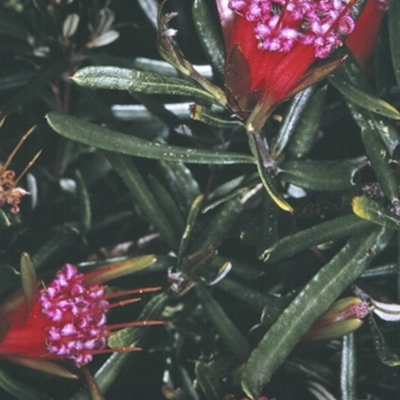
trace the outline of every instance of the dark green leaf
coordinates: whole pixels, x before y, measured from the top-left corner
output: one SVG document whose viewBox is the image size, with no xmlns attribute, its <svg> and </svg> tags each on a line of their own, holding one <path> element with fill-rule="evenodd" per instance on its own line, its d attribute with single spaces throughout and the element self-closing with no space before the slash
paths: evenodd
<svg viewBox="0 0 400 400">
<path fill-rule="evenodd" d="M 174 235 L 174 231 L 168 219 L 139 173 L 131 157 L 119 154 L 107 152 L 105 154 L 113 167 L 118 173 L 125 183 L 130 191 L 132 196 L 146 216 L 149 222 L 153 224 L 158 230 L 165 241 L 170 245 L 172 249 L 177 250 L 178 246 L 178 237 Z"/>
<path fill-rule="evenodd" d="M 154 122 L 154 116 L 161 120 L 166 124 L 173 127 L 181 125 L 181 120 L 172 112 L 166 109 L 161 101 L 153 96 L 143 93 L 132 91 L 130 93 L 134 99 L 141 103 L 151 113 L 152 117 L 149 121 Z"/>
<path fill-rule="evenodd" d="M 265 189 L 277 205 L 282 209 L 289 212 L 293 212 L 292 207 L 284 199 L 277 189 L 278 186 L 275 169 L 275 161 L 271 157 L 269 153 L 269 149 L 262 139 L 257 139 L 257 134 L 251 134 L 249 137 L 249 143 L 252 153 L 255 158 L 258 172 Z M 265 161 L 267 161 L 270 165 L 265 165 Z M 270 160 L 265 160 L 268 158 Z"/>
<path fill-rule="evenodd" d="M 398 120 L 400 119 L 400 112 L 388 103 L 362 90 L 358 87 L 354 85 L 348 80 L 344 78 L 343 74 L 338 73 L 334 73 L 330 75 L 329 79 L 335 88 L 339 91 L 348 99 L 354 103 L 370 111 L 386 117 Z"/>
<path fill-rule="evenodd" d="M 107 128 L 83 121 L 76 118 L 58 113 L 52 112 L 47 115 L 47 119 L 50 126 L 58 133 L 70 139 L 105 150 L 113 151 L 118 153 L 147 158 L 164 160 L 168 161 L 207 164 L 227 164 L 244 163 L 251 164 L 255 161 L 251 156 L 243 154 L 201 150 L 196 149 L 162 145 L 159 143 L 151 142 L 132 136 L 120 133 Z"/>
<path fill-rule="evenodd" d="M 392 201 L 398 198 L 398 182 L 393 170 L 389 164 L 389 157 L 388 152 L 383 142 L 376 131 L 367 127 L 361 130 L 361 138 L 365 147 L 366 153 L 369 159 L 371 166 L 375 173 L 382 190 L 386 197 L 391 201 Z"/>
<path fill-rule="evenodd" d="M 278 133 L 274 142 L 272 146 L 271 153 L 272 156 L 275 160 L 279 156 L 286 146 L 292 136 L 299 121 L 311 97 L 315 91 L 315 87 L 310 87 L 297 94 L 291 99 Z"/>
<path fill-rule="evenodd" d="M 109 388 L 114 382 L 123 369 L 128 358 L 132 353 L 125 352 L 127 353 L 115 353 L 111 355 L 103 365 L 97 372 L 94 377 L 102 393 L 106 393 Z M 72 396 L 69 400 L 91 400 L 89 393 L 85 390 L 79 390 L 76 394 Z"/>
<path fill-rule="evenodd" d="M 7 374 L 2 370 L 0 370 L 0 386 L 8 393 L 17 399 L 22 400 L 51 400 L 52 398 L 41 392 L 31 387 L 26 385 L 20 381 L 18 381 L 11 376 Z"/>
<path fill-rule="evenodd" d="M 207 316 L 210 320 L 233 355 L 240 361 L 246 361 L 251 352 L 251 347 L 247 340 L 232 322 L 217 301 L 212 296 L 207 288 L 202 284 L 200 283 L 196 285 L 196 291 L 203 308 Z"/>
<path fill-rule="evenodd" d="M 347 161 L 300 161 L 295 160 L 288 161 L 279 166 L 279 178 L 300 187 L 307 189 L 325 191 L 333 191 L 344 190 L 350 188 L 354 185 L 353 179 L 358 169 Z"/>
<path fill-rule="evenodd" d="M 78 224 L 80 233 L 84 235 L 88 232 L 91 226 L 91 207 L 90 203 L 89 194 L 82 176 L 79 170 L 76 170 L 75 173 L 77 185 L 78 206 L 79 220 Z"/>
<path fill-rule="evenodd" d="M 345 336 L 342 340 L 342 346 L 340 379 L 341 389 L 341 400 L 353 400 L 358 398 L 357 393 L 357 378 L 356 380 L 357 374 L 356 355 L 355 340 L 354 333 Z"/>
<path fill-rule="evenodd" d="M 277 242 L 278 238 L 278 222 L 279 208 L 269 195 L 264 191 L 262 198 L 262 214 L 261 225 L 259 235 L 257 241 L 257 251 L 256 253 L 258 258 L 261 258 L 266 246 L 269 246 Z"/>
<path fill-rule="evenodd" d="M 155 0 L 138 0 L 138 3 L 145 14 L 154 27 L 155 28 L 157 28 L 157 13 L 159 5 L 157 1 Z"/>
<path fill-rule="evenodd" d="M 193 230 L 199 212 L 200 212 L 203 200 L 204 195 L 199 195 L 194 201 L 189 211 L 188 218 L 187 216 L 186 226 L 181 239 L 179 248 L 177 265 L 180 266 L 183 258 L 183 256 L 189 242 L 190 236 Z"/>
<path fill-rule="evenodd" d="M 247 363 L 242 375 L 242 387 L 250 397 L 257 398 L 265 384 L 270 380 L 274 372 L 285 360 L 303 334 L 309 329 L 312 324 L 321 314 L 325 312 L 342 291 L 362 273 L 379 253 L 386 247 L 392 236 L 393 231 L 382 228 L 376 228 L 372 231 L 368 231 L 351 238 L 349 241 L 335 257 L 319 271 L 281 315 L 277 321 L 266 334 L 253 352 Z"/>
<path fill-rule="evenodd" d="M 361 129 L 367 129 L 371 131 L 374 131 L 376 136 L 380 136 L 391 156 L 400 142 L 400 136 L 394 123 L 388 118 L 375 114 L 347 99 L 347 103 L 352 113 L 354 119 Z M 370 95 L 374 95 L 370 85 L 360 68 L 357 62 L 349 51 L 347 50 L 346 59 L 341 68 L 336 72 L 337 76 L 341 77 L 345 80 L 350 82 Z"/>
<path fill-rule="evenodd" d="M 35 268 L 30 257 L 27 252 L 21 255 L 20 268 L 22 286 L 26 301 L 26 306 L 29 314 L 35 301 L 37 296 L 38 286 L 37 284 Z"/>
<path fill-rule="evenodd" d="M 191 99 L 201 100 L 213 103 L 217 103 L 215 99 L 211 94 L 195 84 L 183 79 L 172 77 L 168 77 L 155 73 L 134 70 L 115 67 L 85 67 L 75 73 L 73 77 L 74 82 L 81 86 L 92 88 L 130 91 L 149 94 L 165 94 L 172 95 L 187 96 Z"/>
<path fill-rule="evenodd" d="M 400 217 L 394 214 L 386 208 L 382 207 L 375 201 L 369 199 L 365 197 L 360 196 L 354 198 L 352 202 L 353 212 L 359 217 L 375 223 L 385 227 L 393 229 L 400 230 Z"/>
<path fill-rule="evenodd" d="M 383 335 L 379 329 L 372 315 L 368 318 L 369 324 L 373 338 L 376 351 L 381 362 L 386 365 L 390 367 L 396 367 L 400 365 L 400 356 L 392 347 L 388 346 Z"/>
<path fill-rule="evenodd" d="M 237 221 L 244 208 L 244 205 L 240 196 L 236 196 L 236 197 L 228 201 L 223 205 L 222 205 L 218 211 L 198 235 L 195 246 L 196 251 L 203 250 L 212 245 L 218 243 L 228 235 L 232 233 L 232 228 Z"/>
<path fill-rule="evenodd" d="M 263 260 L 269 263 L 273 263 L 285 258 L 290 257 L 300 252 L 322 243 L 343 238 L 350 235 L 363 231 L 369 227 L 374 225 L 360 218 L 352 215 L 335 218 L 331 221 L 321 223 L 292 235 L 286 236 L 278 241 L 270 247 L 266 249 L 262 255 Z"/>
<path fill-rule="evenodd" d="M 200 188 L 190 169 L 184 164 L 180 162 L 174 162 L 160 161 L 159 163 L 161 172 L 167 182 L 167 186 L 177 202 L 183 210 L 188 211 L 196 197 L 200 194 Z"/>
<path fill-rule="evenodd" d="M 199 384 L 205 395 L 208 400 L 219 400 L 224 396 L 224 392 L 218 378 L 213 369 L 209 364 L 201 361 L 197 361 L 195 367 L 195 373 Z"/>
<path fill-rule="evenodd" d="M 325 100 L 327 89 L 326 85 L 314 91 L 298 121 L 288 145 L 287 148 L 288 153 L 293 157 L 297 158 L 301 158 L 307 155 L 310 151 L 316 140 L 325 104 Z"/>
<path fill-rule="evenodd" d="M 6 214 L 1 208 L 0 211 L 0 230 L 7 228 L 11 226 L 11 223 Z"/>
<path fill-rule="evenodd" d="M 224 41 L 222 37 L 220 26 L 216 23 L 215 18 L 205 0 L 194 0 L 192 7 L 192 13 L 195 26 L 197 33 L 203 48 L 211 64 L 218 72 L 221 79 L 224 74 L 225 55 L 224 57 L 225 50 Z"/>
<path fill-rule="evenodd" d="M 274 299 L 272 296 L 265 295 L 263 293 L 243 284 L 236 280 L 232 279 L 228 277 L 226 277 L 218 283 L 216 287 L 226 292 L 239 299 L 244 301 L 253 307 L 256 311 L 256 312 L 260 313 L 264 307 Z"/>
<path fill-rule="evenodd" d="M 190 114 L 192 119 L 198 121 L 202 122 L 208 125 L 213 126 L 217 128 L 234 128 L 243 125 L 243 123 L 237 120 L 231 120 L 224 118 L 205 107 L 195 104 L 190 107 Z"/>
<path fill-rule="evenodd" d="M 185 228 L 185 223 L 184 218 L 181 211 L 176 204 L 169 193 L 165 188 L 158 180 L 158 179 L 149 174 L 148 179 L 149 186 L 153 194 L 164 213 L 164 214 L 169 221 L 174 231 L 174 237 L 180 238 Z"/>
</svg>

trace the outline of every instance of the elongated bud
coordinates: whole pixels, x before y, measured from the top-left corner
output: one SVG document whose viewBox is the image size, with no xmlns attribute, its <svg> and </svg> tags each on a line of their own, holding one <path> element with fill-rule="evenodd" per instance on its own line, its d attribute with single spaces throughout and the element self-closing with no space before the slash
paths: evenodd
<svg viewBox="0 0 400 400">
<path fill-rule="evenodd" d="M 312 326 L 308 332 L 301 339 L 303 342 L 308 341 L 322 340 L 338 338 L 346 335 L 358 329 L 363 323 L 362 319 L 368 315 L 370 311 L 368 303 L 357 297 L 349 297 L 337 301 L 329 308 L 327 312 L 320 317 Z"/>
</svg>

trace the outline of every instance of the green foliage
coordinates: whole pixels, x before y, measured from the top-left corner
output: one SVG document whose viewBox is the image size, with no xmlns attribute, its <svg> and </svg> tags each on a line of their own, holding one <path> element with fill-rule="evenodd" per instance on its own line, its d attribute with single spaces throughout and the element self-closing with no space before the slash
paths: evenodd
<svg viewBox="0 0 400 400">
<path fill-rule="evenodd" d="M 9 1 L 0 4 L 0 53 L 5 66 L 0 77 L 0 111 L 7 116 L 0 133 L 1 178 L 13 170 L 12 182 L 28 165 L 30 169 L 14 185 L 29 192 L 18 205 L 20 213 L 12 213 L 12 185 L 0 180 L 0 235 L 0 295 L 4 299 L 22 286 L 29 309 L 37 293 L 35 276 L 46 285 L 65 262 L 74 263 L 83 271 L 137 257 L 144 257 L 135 274 L 113 280 L 110 291 L 158 287 L 157 293 L 143 293 L 141 302 L 109 310 L 109 322 L 116 325 L 148 320 L 166 320 L 161 326 L 129 326 L 107 337 L 110 354 L 96 356 L 88 368 L 107 399 L 119 399 L 228 400 L 264 396 L 284 400 L 312 397 L 312 387 L 322 389 L 334 398 L 391 400 L 398 397 L 400 384 L 390 367 L 399 366 L 399 326 L 370 316 L 370 323 L 340 341 L 299 344 L 303 335 L 337 298 L 348 296 L 354 282 L 385 301 L 400 302 L 399 239 L 400 214 L 399 183 L 400 56 L 398 43 L 400 14 L 399 1 L 392 0 L 388 17 L 383 23 L 374 60 L 369 71 L 362 70 L 348 50 L 339 50 L 347 56 L 320 65 L 319 75 L 342 63 L 328 78 L 300 92 L 276 108 L 260 132 L 247 136 L 245 116 L 241 119 L 228 106 L 224 83 L 225 51 L 215 0 L 169 1 L 157 19 L 157 0 Z M 76 400 L 89 399 L 80 382 L 51 377 L 2 360 L 0 371 L 0 398 Z M 22 144 L 8 164 L 4 164 L 24 133 L 35 124 L 37 128 Z M 10 323 L 0 314 L 0 339 Z M 141 347 L 142 351 L 125 352 L 129 346 Z M 40 149 L 44 151 L 34 163 L 29 162 Z"/>
</svg>

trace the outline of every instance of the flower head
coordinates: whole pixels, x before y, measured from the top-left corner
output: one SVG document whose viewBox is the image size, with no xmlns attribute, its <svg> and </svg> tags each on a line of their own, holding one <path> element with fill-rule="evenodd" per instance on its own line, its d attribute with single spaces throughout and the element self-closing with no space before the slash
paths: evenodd
<svg viewBox="0 0 400 400">
<path fill-rule="evenodd" d="M 78 272 L 77 268 L 70 264 L 66 264 L 49 285 L 35 291 L 31 301 L 25 301 L 26 293 L 18 292 L 11 299 L 0 307 L 0 324 L 3 335 L 0 344 L 0 354 L 13 361 L 15 356 L 24 358 L 44 360 L 51 359 L 71 359 L 77 368 L 89 363 L 95 354 L 106 353 L 112 351 L 126 351 L 137 350 L 137 348 L 107 349 L 107 339 L 115 329 L 130 326 L 161 323 L 161 321 L 137 321 L 123 324 L 107 325 L 106 313 L 111 307 L 124 305 L 139 300 L 133 297 L 113 304 L 111 300 L 118 297 L 155 290 L 160 288 L 150 288 L 120 292 L 110 292 L 106 286 L 101 284 L 113 266 L 85 274 Z"/>
<path fill-rule="evenodd" d="M 255 113 L 267 114 L 278 104 L 302 88 L 302 82 L 315 60 L 326 58 L 334 48 L 342 45 L 342 35 L 348 35 L 354 29 L 354 21 L 349 13 L 356 0 L 345 1 L 341 0 L 228 0 L 219 0 L 219 9 L 227 47 L 226 72 L 226 86 L 232 110 L 245 118 L 257 108 L 262 108 Z M 323 77 L 320 72 L 310 84 Z M 229 14 L 226 9 L 227 5 L 234 14 Z M 265 122 L 266 116 L 262 115 L 261 122 Z"/>
</svg>

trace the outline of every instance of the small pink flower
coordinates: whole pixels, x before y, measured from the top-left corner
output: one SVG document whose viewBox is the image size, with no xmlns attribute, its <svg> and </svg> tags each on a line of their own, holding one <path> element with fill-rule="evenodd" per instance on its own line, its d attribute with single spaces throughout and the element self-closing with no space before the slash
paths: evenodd
<svg viewBox="0 0 400 400">
<path fill-rule="evenodd" d="M 112 349 L 107 348 L 107 338 L 117 329 L 130 326 L 159 324 L 163 321 L 138 321 L 112 325 L 107 324 L 106 313 L 110 308 L 127 304 L 139 300 L 133 297 L 112 304 L 113 298 L 160 289 L 156 288 L 139 289 L 121 292 L 109 292 L 106 286 L 101 284 L 104 280 L 117 277 L 109 275 L 115 265 L 92 271 L 85 274 L 78 272 L 77 268 L 70 264 L 66 264 L 49 285 L 35 291 L 31 301 L 26 301 L 26 295 L 21 291 L 16 292 L 11 298 L 0 306 L 0 330 L 1 334 L 0 349 L 0 354 L 12 361 L 36 359 L 40 365 L 41 360 L 50 360 L 67 359 L 72 360 L 76 367 L 80 367 L 90 362 L 95 354 L 106 353 L 116 351 L 126 351 L 139 350 L 134 348 Z M 125 267 L 123 263 L 116 267 Z"/>
<path fill-rule="evenodd" d="M 302 1 L 286 0 L 217 0 L 218 8 L 227 48 L 227 53 L 225 69 L 226 87 L 229 103 L 233 111 L 245 118 L 249 116 L 257 106 L 260 110 L 255 112 L 262 113 L 261 122 L 265 122 L 266 117 L 280 102 L 290 97 L 296 92 L 315 60 L 326 58 L 333 49 L 342 45 L 342 35 L 349 35 L 354 27 L 354 22 L 350 14 L 352 7 L 357 0 L 306 0 Z M 320 74 L 310 84 L 324 77 Z M 261 118 L 253 114 L 252 119 Z"/>
</svg>

